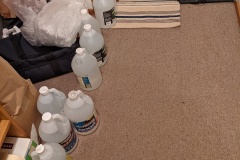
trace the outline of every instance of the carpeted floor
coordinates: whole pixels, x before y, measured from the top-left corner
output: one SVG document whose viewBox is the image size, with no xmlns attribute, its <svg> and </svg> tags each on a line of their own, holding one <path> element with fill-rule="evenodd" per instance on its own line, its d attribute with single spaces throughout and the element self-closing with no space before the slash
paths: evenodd
<svg viewBox="0 0 240 160">
<path fill-rule="evenodd" d="M 78 148 L 71 155 L 74 160 L 159 160 L 240 160 L 240 35 L 234 3 L 213 3 L 215 4 L 181 5 L 181 27 L 166 29 L 111 29 L 103 31 L 108 51 L 109 60 L 106 65 L 101 68 L 104 80 L 102 86 L 97 90 L 85 93 L 93 98 L 101 120 L 98 130 L 89 136 L 79 136 Z M 80 89 L 74 75 L 70 73 L 59 77 L 35 84 L 37 88 L 43 85 L 56 88 L 66 93 L 72 90 Z"/>
</svg>

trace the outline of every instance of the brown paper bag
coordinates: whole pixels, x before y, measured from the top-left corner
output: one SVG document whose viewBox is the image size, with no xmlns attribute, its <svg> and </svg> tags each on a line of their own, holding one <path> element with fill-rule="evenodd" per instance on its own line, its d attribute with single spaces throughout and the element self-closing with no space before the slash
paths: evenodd
<svg viewBox="0 0 240 160">
<path fill-rule="evenodd" d="M 36 127 L 41 119 L 41 115 L 38 111 L 36 105 L 37 99 L 39 94 L 33 84 L 32 84 L 30 80 L 26 80 L 21 77 L 14 69 L 10 64 L 1 57 L 0 58 L 0 103 L 4 108 L 12 117 L 18 123 L 21 128 L 25 130 L 29 135 L 30 133 L 31 127 L 33 122 L 36 125 Z"/>
<path fill-rule="evenodd" d="M 16 16 L 14 12 L 9 10 L 9 9 L 3 2 L 3 0 L 0 0 L 0 15 L 1 13 L 2 17 L 7 18 L 16 18 Z"/>
</svg>

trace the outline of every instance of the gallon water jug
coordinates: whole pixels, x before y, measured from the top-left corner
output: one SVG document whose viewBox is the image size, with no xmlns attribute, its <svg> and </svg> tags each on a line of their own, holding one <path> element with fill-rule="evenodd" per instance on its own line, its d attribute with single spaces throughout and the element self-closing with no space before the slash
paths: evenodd
<svg viewBox="0 0 240 160">
<path fill-rule="evenodd" d="M 101 67 L 102 66 L 107 62 L 107 56 L 106 49 L 104 43 L 104 39 L 102 35 L 94 30 L 92 28 L 90 24 L 86 24 L 85 26 L 84 24 L 84 31 L 80 38 L 80 45 L 83 49 L 84 48 L 97 59 L 98 65 L 99 66 Z"/>
<path fill-rule="evenodd" d="M 81 12 L 81 24 L 80 33 L 79 31 L 80 36 L 81 36 L 84 30 L 84 25 L 89 24 L 91 25 L 92 29 L 101 34 L 101 29 L 98 21 L 93 17 L 89 14 L 87 9 L 82 9 Z"/>
<path fill-rule="evenodd" d="M 95 57 L 88 53 L 87 53 L 86 49 L 82 48 L 79 48 L 76 50 L 76 54 L 73 59 L 71 64 L 72 68 L 72 69 L 78 80 L 81 88 L 88 91 L 97 89 L 102 83 L 102 76 L 98 65 Z"/>
<path fill-rule="evenodd" d="M 78 139 L 76 134 L 72 128 L 70 122 L 67 118 L 66 116 L 58 114 L 52 114 L 48 112 L 47 112 L 42 115 L 42 120 L 39 126 L 39 134 L 41 138 L 44 142 L 51 143 L 51 142 L 58 143 L 64 148 L 67 153 L 68 154 L 72 152 L 76 147 L 78 142 Z"/>
<path fill-rule="evenodd" d="M 96 18 L 97 19 L 99 23 L 101 28 L 109 28 L 113 27 L 116 23 L 115 12 L 116 14 L 116 0 L 93 0 L 93 5 Z"/>
<path fill-rule="evenodd" d="M 78 134 L 82 135 L 86 135 L 90 134 L 96 130 L 98 128 L 99 124 L 99 117 L 94 107 L 94 104 L 91 98 L 79 90 L 77 91 L 70 91 L 68 95 L 68 98 L 64 106 L 64 112 L 65 114 L 73 124 L 74 128 Z"/>
<path fill-rule="evenodd" d="M 67 160 L 68 157 L 63 147 L 57 143 L 44 143 L 46 144 L 41 144 L 36 147 L 36 150 L 31 153 L 32 160 Z"/>
<path fill-rule="evenodd" d="M 63 109 L 66 98 L 65 94 L 62 92 L 54 88 L 48 89 L 48 87 L 44 86 L 39 89 L 40 94 L 37 101 L 37 108 L 40 113 L 43 114 L 46 112 L 49 112 L 53 114 L 58 113 L 60 113 Z"/>
</svg>

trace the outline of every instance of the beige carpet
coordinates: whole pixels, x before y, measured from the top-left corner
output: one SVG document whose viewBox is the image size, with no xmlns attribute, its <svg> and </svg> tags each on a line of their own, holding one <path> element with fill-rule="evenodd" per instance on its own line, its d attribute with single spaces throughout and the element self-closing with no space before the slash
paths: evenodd
<svg viewBox="0 0 240 160">
<path fill-rule="evenodd" d="M 215 160 L 219 159 L 230 160 L 240 160 L 240 36 L 239 27 L 233 3 L 213 3 L 215 4 L 181 5 L 181 27 L 166 29 L 112 29 L 103 31 L 109 55 L 109 60 L 106 65 L 101 68 L 104 79 L 102 86 L 97 90 L 90 92 L 84 92 L 92 97 L 101 119 L 101 124 L 96 132 L 86 137 L 79 136 L 80 140 L 78 147 L 71 155 L 75 160 Z M 44 85 L 57 88 L 67 93 L 71 90 L 80 89 L 74 76 L 72 73 L 36 84 L 37 88 Z"/>
</svg>

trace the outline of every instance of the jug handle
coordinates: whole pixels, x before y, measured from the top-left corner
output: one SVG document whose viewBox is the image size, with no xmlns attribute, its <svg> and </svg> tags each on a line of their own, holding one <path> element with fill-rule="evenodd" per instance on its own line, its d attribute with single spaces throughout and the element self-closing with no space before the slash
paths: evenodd
<svg viewBox="0 0 240 160">
<path fill-rule="evenodd" d="M 57 95 L 55 97 L 60 101 L 57 101 L 59 106 L 63 105 L 61 103 L 63 96 L 66 98 L 64 94 L 60 91 L 54 88 L 52 88 L 48 91 L 54 95 Z M 61 97 L 62 97 L 62 98 L 61 99 Z"/>
<path fill-rule="evenodd" d="M 65 127 L 67 123 L 66 119 L 63 119 L 65 118 L 61 115 L 59 114 L 55 114 L 51 117 L 53 117 L 53 119 L 57 119 L 64 123 L 64 126 L 60 125 L 57 123 L 58 128 L 60 133 L 64 134 L 67 129 L 67 127 Z"/>
<path fill-rule="evenodd" d="M 58 90 L 54 88 L 49 89 L 50 92 L 56 95 L 61 96 L 61 92 Z"/>
<path fill-rule="evenodd" d="M 63 117 L 64 116 L 62 116 L 59 114 L 56 114 L 52 115 L 53 119 L 57 119 L 65 123 L 65 121 Z"/>
<path fill-rule="evenodd" d="M 81 90 L 77 90 L 76 92 L 80 97 L 81 98 L 85 96 L 85 95 Z"/>
<path fill-rule="evenodd" d="M 86 103 L 94 105 L 92 104 L 94 104 L 92 100 L 92 99 L 89 101 L 85 101 L 87 100 L 83 98 L 88 96 L 81 91 L 82 90 L 77 90 L 77 93 L 81 99 L 83 99 Z"/>
<path fill-rule="evenodd" d="M 32 160 L 40 160 L 40 158 L 37 152 L 36 151 L 32 151 L 34 152 L 31 152 L 31 156 Z"/>
</svg>

